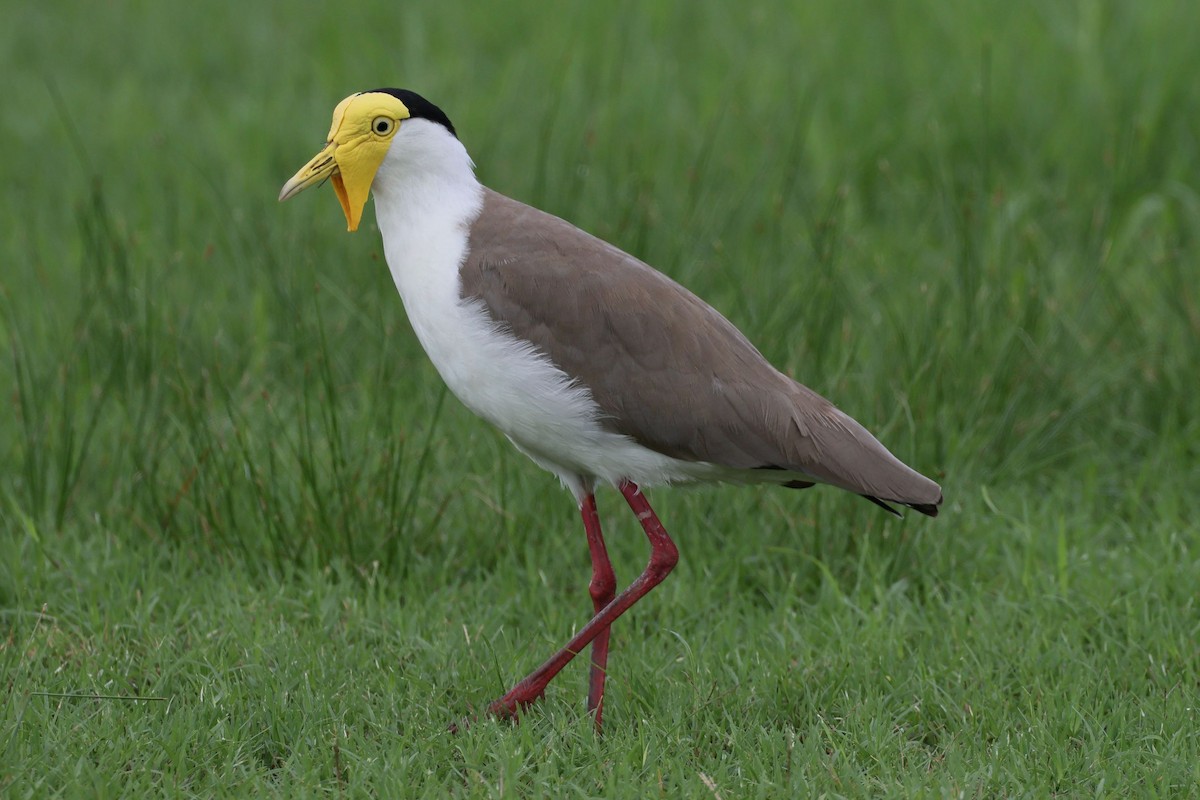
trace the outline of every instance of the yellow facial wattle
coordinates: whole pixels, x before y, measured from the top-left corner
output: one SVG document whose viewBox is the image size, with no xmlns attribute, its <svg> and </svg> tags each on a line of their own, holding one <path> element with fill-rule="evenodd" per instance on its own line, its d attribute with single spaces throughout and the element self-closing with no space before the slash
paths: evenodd
<svg viewBox="0 0 1200 800">
<path fill-rule="evenodd" d="M 357 230 L 375 176 L 402 121 L 412 116 L 404 103 L 388 93 L 371 92 L 348 96 L 335 108 L 326 146 L 292 177 L 282 188 L 279 199 L 283 201 L 326 179 L 332 179 L 335 192 L 347 220 L 348 232 Z"/>
</svg>

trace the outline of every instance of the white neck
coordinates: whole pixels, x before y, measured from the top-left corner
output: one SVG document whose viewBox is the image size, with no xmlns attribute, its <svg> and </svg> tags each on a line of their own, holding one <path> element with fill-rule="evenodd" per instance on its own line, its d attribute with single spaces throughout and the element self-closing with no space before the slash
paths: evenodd
<svg viewBox="0 0 1200 800">
<path fill-rule="evenodd" d="M 470 158 L 461 142 L 440 125 L 421 119 L 403 121 L 375 177 L 372 186 L 377 218 L 392 270 L 405 269 L 431 251 L 429 241 L 461 231 L 463 237 L 482 206 L 482 188 L 475 176 Z M 445 252 L 432 247 L 433 252 Z"/>
<path fill-rule="evenodd" d="M 377 219 L 389 268 L 418 334 L 425 345 L 426 331 L 421 329 L 419 305 L 433 300 L 439 305 L 458 300 L 458 267 L 465 256 L 469 227 L 482 209 L 483 189 L 474 175 L 473 165 L 463 145 L 442 126 L 419 118 L 401 122 L 401 127 L 375 177 L 372 188 Z"/>
<path fill-rule="evenodd" d="M 416 334 L 436 363 L 456 306 L 461 302 L 459 267 L 465 257 L 470 226 L 482 209 L 484 191 L 474 175 L 473 166 L 464 146 L 442 126 L 420 119 L 404 120 L 372 184 L 377 222 L 381 231 L 387 263 Z"/>
</svg>

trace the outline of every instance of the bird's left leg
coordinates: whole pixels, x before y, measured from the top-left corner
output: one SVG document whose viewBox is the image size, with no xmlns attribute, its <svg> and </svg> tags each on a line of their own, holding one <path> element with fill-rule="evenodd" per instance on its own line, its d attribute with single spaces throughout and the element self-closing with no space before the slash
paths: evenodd
<svg viewBox="0 0 1200 800">
<path fill-rule="evenodd" d="M 615 575 L 607 553 L 593 494 L 589 493 L 582 501 L 580 507 L 590 552 L 593 572 L 588 591 L 593 599 L 594 614 L 598 614 L 615 598 L 616 584 Z M 602 724 L 602 709 L 610 635 L 610 628 L 606 627 L 598 633 L 592 643 L 592 653 L 587 702 L 588 711 L 593 713 L 597 728 Z"/>
</svg>

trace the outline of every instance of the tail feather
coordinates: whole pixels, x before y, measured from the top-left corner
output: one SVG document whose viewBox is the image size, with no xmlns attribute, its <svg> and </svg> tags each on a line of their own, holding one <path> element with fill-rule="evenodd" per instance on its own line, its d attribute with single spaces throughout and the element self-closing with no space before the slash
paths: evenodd
<svg viewBox="0 0 1200 800">
<path fill-rule="evenodd" d="M 937 517 L 939 512 L 938 504 L 941 502 L 940 497 L 938 503 L 922 503 L 906 504 L 911 508 L 925 515 L 932 517 Z"/>
</svg>

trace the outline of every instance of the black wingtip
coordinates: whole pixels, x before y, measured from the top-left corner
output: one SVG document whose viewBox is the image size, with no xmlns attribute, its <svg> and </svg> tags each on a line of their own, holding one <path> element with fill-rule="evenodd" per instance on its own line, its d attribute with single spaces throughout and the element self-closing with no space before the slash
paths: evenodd
<svg viewBox="0 0 1200 800">
<path fill-rule="evenodd" d="M 890 501 L 900 503 L 918 512 L 931 517 L 937 517 L 939 512 L 938 504 L 920 503 L 904 503 L 901 501 Z M 897 516 L 902 516 L 902 514 L 884 501 L 877 497 L 865 494 L 861 496 L 889 512 Z"/>
<path fill-rule="evenodd" d="M 863 494 L 861 496 L 875 504 L 886 511 L 898 517 L 902 517 L 902 514 L 894 508 L 886 503 L 882 500 L 874 496 Z"/>
</svg>

